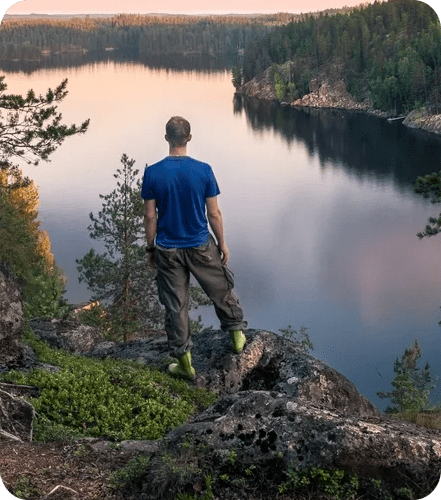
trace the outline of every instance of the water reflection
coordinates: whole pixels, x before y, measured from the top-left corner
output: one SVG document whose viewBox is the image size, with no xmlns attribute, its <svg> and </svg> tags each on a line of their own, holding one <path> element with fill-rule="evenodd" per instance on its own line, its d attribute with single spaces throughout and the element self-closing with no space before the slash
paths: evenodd
<svg viewBox="0 0 441 500">
<path fill-rule="evenodd" d="M 337 165 L 342 166 L 352 175 L 359 178 L 372 177 L 382 181 L 390 178 L 398 188 L 413 189 L 417 177 L 432 171 L 435 164 L 441 165 L 441 138 L 429 133 L 410 129 L 399 123 L 390 123 L 383 118 L 352 111 L 308 108 L 298 109 L 280 106 L 274 102 L 268 102 L 235 94 L 233 104 L 234 114 L 245 114 L 249 126 L 256 132 L 273 130 L 290 145 L 299 142 L 303 144 L 311 157 L 317 155 L 322 169 Z"/>
<path fill-rule="evenodd" d="M 105 62 L 119 63 L 124 65 L 132 63 L 140 64 L 146 67 L 154 69 L 165 69 L 169 71 L 185 72 L 194 71 L 205 73 L 222 72 L 232 67 L 234 63 L 234 57 L 230 56 L 218 56 L 214 57 L 204 56 L 179 55 L 159 56 L 138 56 L 137 51 L 123 50 L 101 52 L 77 52 L 58 54 L 53 54 L 49 56 L 44 56 L 40 59 L 35 61 L 29 60 L 4 61 L 0 60 L 0 69 L 11 73 L 18 72 L 23 72 L 26 74 L 31 74 L 36 71 L 56 68 L 57 70 L 87 66 L 94 66 Z"/>
</svg>

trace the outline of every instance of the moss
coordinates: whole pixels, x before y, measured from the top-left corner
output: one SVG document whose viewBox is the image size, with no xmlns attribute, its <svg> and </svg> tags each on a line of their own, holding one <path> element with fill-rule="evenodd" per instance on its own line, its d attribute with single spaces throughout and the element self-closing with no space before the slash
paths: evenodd
<svg viewBox="0 0 441 500">
<path fill-rule="evenodd" d="M 39 396 L 31 400 L 38 416 L 34 428 L 35 439 L 44 441 L 57 440 L 64 437 L 90 436 L 117 440 L 130 439 L 159 439 L 173 428 L 183 423 L 201 407 L 207 407 L 217 397 L 204 389 L 192 388 L 186 382 L 175 379 L 157 370 L 137 362 L 111 359 L 99 360 L 67 353 L 61 350 L 53 349 L 29 332 L 26 339 L 42 361 L 60 367 L 59 371 L 54 373 L 41 369 L 33 370 L 27 373 L 12 371 L 1 377 L 2 380 L 22 384 L 37 386 L 40 390 Z"/>
</svg>

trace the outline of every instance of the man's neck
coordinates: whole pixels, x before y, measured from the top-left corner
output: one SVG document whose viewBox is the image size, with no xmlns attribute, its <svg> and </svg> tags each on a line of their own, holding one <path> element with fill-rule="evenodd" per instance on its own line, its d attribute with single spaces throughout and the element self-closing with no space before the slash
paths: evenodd
<svg viewBox="0 0 441 500">
<path fill-rule="evenodd" d="M 169 150 L 169 156 L 187 156 L 187 146 L 184 146 L 180 147 L 170 147 Z"/>
</svg>

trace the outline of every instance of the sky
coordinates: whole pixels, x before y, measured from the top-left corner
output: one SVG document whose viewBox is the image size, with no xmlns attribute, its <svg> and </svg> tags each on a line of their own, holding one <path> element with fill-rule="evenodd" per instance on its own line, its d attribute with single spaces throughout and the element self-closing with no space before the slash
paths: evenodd
<svg viewBox="0 0 441 500">
<path fill-rule="evenodd" d="M 329 8 L 337 8 L 345 6 L 357 6 L 364 0 L 19 0 L 0 0 L 0 14 L 3 18 L 4 13 L 13 14 L 22 14 L 37 13 L 41 14 L 68 13 L 177 13 L 186 14 L 213 13 L 217 14 L 234 13 L 263 13 L 282 12 L 301 13 L 319 11 Z M 436 10 L 439 17 L 441 10 L 441 0 L 427 0 L 426 3 Z"/>
</svg>

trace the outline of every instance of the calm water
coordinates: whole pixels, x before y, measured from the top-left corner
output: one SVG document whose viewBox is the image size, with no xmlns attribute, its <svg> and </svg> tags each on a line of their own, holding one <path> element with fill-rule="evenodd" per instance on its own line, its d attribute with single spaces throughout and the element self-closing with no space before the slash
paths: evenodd
<svg viewBox="0 0 441 500">
<path fill-rule="evenodd" d="M 413 194 L 413 185 L 417 176 L 440 169 L 441 141 L 429 134 L 420 133 L 361 114 L 336 111 L 299 111 L 235 97 L 229 71 L 220 67 L 207 70 L 183 68 L 179 61 L 167 68 L 162 64 L 103 60 L 90 63 L 19 71 L 8 68 L 4 71 L 10 92 L 22 93 L 32 87 L 38 94 L 68 78 L 69 95 L 60 108 L 67 123 L 91 118 L 90 129 L 85 136 L 71 138 L 53 155 L 51 163 L 23 169 L 39 186 L 41 200 L 40 215 L 45 229 L 49 232 L 56 260 L 68 278 L 67 297 L 72 303 L 88 300 L 90 292 L 78 283 L 75 259 L 82 257 L 92 245 L 100 247 L 88 237 L 89 212 L 101 209 L 100 193 L 106 194 L 114 188 L 113 172 L 120 166 L 120 157 L 125 152 L 142 172 L 145 163 L 154 163 L 167 154 L 164 126 L 169 117 L 178 113 L 188 118 L 192 125 L 193 139 L 189 146 L 189 155 L 212 164 L 221 189 L 220 204 L 224 213 L 227 241 L 231 251 L 231 267 L 236 277 L 236 287 L 250 327 L 277 331 L 290 325 L 296 329 L 306 326 L 315 345 L 313 354 L 349 377 L 367 397 L 382 409 L 386 404 L 375 396 L 379 389 L 390 389 L 394 361 L 416 337 L 421 343 L 424 363 L 429 360 L 433 372 L 441 376 L 441 326 L 440 237 L 419 241 L 415 234 L 424 228 L 427 219 L 441 210 Z M 219 327 L 212 309 L 201 310 L 204 324 Z M 431 399 L 440 401 L 440 382 Z"/>
</svg>

